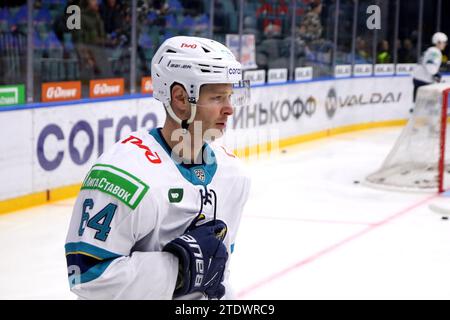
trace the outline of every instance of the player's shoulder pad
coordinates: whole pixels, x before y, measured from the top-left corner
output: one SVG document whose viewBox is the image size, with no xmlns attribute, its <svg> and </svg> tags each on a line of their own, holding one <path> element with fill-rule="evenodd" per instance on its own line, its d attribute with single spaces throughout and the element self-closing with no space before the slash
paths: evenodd
<svg viewBox="0 0 450 320">
<path fill-rule="evenodd" d="M 441 51 L 437 48 L 433 46 L 433 47 L 428 48 L 425 54 L 426 55 L 430 56 L 434 58 L 442 55 Z"/>
<path fill-rule="evenodd" d="M 157 165 L 162 163 L 159 153 L 155 151 L 158 145 L 148 132 L 147 130 L 143 129 L 128 134 L 123 137 L 106 153 L 104 155 L 112 158 L 116 158 L 116 161 L 124 161 L 128 163 L 133 160 L 141 162 L 145 165 Z"/>
<path fill-rule="evenodd" d="M 146 194 L 149 192 L 150 186 L 148 181 L 151 181 L 148 175 L 154 174 L 158 169 L 152 170 L 150 168 L 161 164 L 161 160 L 158 153 L 152 151 L 153 146 L 151 139 L 146 139 L 146 135 L 141 132 L 133 132 L 123 138 L 101 155 L 95 164 L 91 167 L 82 184 L 81 190 L 92 190 L 99 191 L 115 198 L 134 211 Z"/>
<path fill-rule="evenodd" d="M 115 198 L 126 206 L 133 210 L 138 206 L 140 202 L 149 190 L 149 185 L 143 180 L 134 174 L 127 170 L 114 164 L 106 163 L 96 163 L 90 169 L 83 182 L 80 190 L 89 190 L 101 192 Z"/>
<path fill-rule="evenodd" d="M 212 146 L 216 152 L 217 149 L 219 152 L 224 154 L 230 158 L 234 159 L 238 159 L 238 156 L 231 150 L 227 147 L 222 144 L 212 144 Z"/>
<path fill-rule="evenodd" d="M 228 171 L 229 170 L 235 170 L 244 176 L 245 170 L 245 166 L 243 161 L 232 151 L 228 148 L 222 144 L 218 143 L 214 143 L 210 145 L 216 156 L 218 164 L 222 167 L 226 167 Z"/>
<path fill-rule="evenodd" d="M 211 144 L 210 145 L 211 149 L 213 150 L 216 156 L 216 157 L 223 158 L 228 162 L 240 162 L 240 160 L 238 156 L 231 150 L 227 147 L 220 143 L 216 142 Z"/>
</svg>

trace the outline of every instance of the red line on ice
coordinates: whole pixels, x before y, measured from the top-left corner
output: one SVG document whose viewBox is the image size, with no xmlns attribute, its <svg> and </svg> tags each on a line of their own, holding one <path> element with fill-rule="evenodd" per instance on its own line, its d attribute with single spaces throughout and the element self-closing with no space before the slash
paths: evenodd
<svg viewBox="0 0 450 320">
<path fill-rule="evenodd" d="M 264 216 L 250 215 L 246 215 L 243 217 L 248 218 L 264 219 L 277 220 L 283 220 L 304 222 L 311 223 L 317 223 L 338 224 L 344 224 L 361 225 L 365 225 L 365 226 L 377 224 L 375 223 L 368 222 L 352 221 L 346 221 L 332 220 L 310 219 L 299 218 L 285 217 L 276 217 Z"/>
<path fill-rule="evenodd" d="M 332 252 L 346 244 L 361 237 L 362 236 L 378 228 L 387 224 L 433 199 L 439 196 L 439 193 L 426 198 L 395 213 L 377 223 L 372 224 L 360 231 L 320 251 L 281 270 L 245 288 L 237 293 L 237 298 L 242 298 L 251 292 L 270 283 L 275 280 L 284 276 L 289 273 L 318 259 L 323 256 Z"/>
</svg>

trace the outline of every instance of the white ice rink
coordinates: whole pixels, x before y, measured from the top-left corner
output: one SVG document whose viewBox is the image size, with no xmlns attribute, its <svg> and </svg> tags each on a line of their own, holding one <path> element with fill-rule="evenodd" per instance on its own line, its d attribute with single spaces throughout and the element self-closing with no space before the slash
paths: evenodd
<svg viewBox="0 0 450 320">
<path fill-rule="evenodd" d="M 245 299 L 450 299 L 450 220 L 442 220 L 440 215 L 431 212 L 427 205 L 436 196 L 428 194 L 382 191 L 356 183 L 380 166 L 400 132 L 401 128 L 388 128 L 363 131 L 310 142 L 289 149 L 275 158 L 248 162 L 253 181 L 252 189 L 232 258 L 232 280 L 238 298 Z M 74 199 L 0 216 L 0 299 L 73 299 L 68 286 L 64 253 L 64 242 Z"/>
</svg>

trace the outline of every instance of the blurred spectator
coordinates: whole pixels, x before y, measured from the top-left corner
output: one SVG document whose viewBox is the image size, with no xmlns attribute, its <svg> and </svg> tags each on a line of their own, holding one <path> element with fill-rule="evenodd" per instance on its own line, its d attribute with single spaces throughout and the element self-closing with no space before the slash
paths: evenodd
<svg viewBox="0 0 450 320">
<path fill-rule="evenodd" d="M 274 13 L 274 10 L 271 4 L 266 2 L 265 0 L 260 0 L 260 5 L 256 11 L 256 17 L 270 15 Z"/>
<path fill-rule="evenodd" d="M 277 38 L 281 36 L 281 27 L 280 25 L 275 23 L 269 22 L 269 24 L 264 27 L 264 31 L 263 31 L 266 38 L 273 38 L 277 37 Z"/>
<path fill-rule="evenodd" d="M 24 81 L 26 70 L 26 65 L 25 61 L 26 53 L 26 42 L 27 44 L 26 34 L 15 25 L 11 25 L 9 29 L 10 30 L 0 31 L 0 68 L 2 76 L 0 80 L 0 84 L 11 84 L 11 83 Z"/>
<path fill-rule="evenodd" d="M 186 15 L 189 15 L 193 17 L 203 14 L 205 11 L 204 4 L 203 0 L 180 0 L 182 6 Z"/>
<path fill-rule="evenodd" d="M 416 53 L 412 42 L 410 38 L 405 38 L 402 43 L 402 45 L 399 50 L 398 53 L 399 60 L 397 61 L 400 63 L 416 63 L 417 61 Z"/>
<path fill-rule="evenodd" d="M 166 15 L 168 14 L 169 10 L 169 6 L 166 0 L 154 0 L 151 4 L 151 6 L 149 10 L 153 13 L 155 18 L 154 19 L 152 24 L 160 28 L 165 28 L 166 26 Z"/>
<path fill-rule="evenodd" d="M 289 9 L 288 5 L 287 5 L 285 0 L 281 0 L 277 1 L 279 2 L 277 6 L 276 7 L 275 11 L 278 16 L 284 16 L 289 14 Z"/>
<path fill-rule="evenodd" d="M 448 55 L 445 53 L 443 53 L 442 58 L 442 62 L 440 72 L 449 72 L 450 70 L 450 63 Z"/>
<path fill-rule="evenodd" d="M 244 18 L 243 27 L 243 33 L 246 34 L 251 34 L 255 35 L 255 42 L 258 43 L 260 42 L 260 32 L 257 28 L 257 23 L 255 17 L 251 16 L 247 16 Z"/>
<path fill-rule="evenodd" d="M 264 34 L 269 37 L 278 36 L 281 32 L 282 26 L 282 22 L 278 15 L 278 10 L 275 9 L 270 2 L 264 0 L 260 0 L 260 4 L 256 10 L 256 16 L 258 20 L 257 27 L 262 29 Z"/>
<path fill-rule="evenodd" d="M 369 62 L 369 55 L 366 41 L 360 37 L 357 37 L 356 42 L 356 47 L 355 62 L 358 63 L 365 63 Z"/>
<path fill-rule="evenodd" d="M 107 44 L 114 45 L 117 43 L 117 36 L 120 32 L 122 28 L 122 24 L 123 18 L 121 10 L 122 10 L 122 4 L 117 0 L 103 0 L 99 11 L 103 21 L 104 25 L 104 30 L 110 43 Z"/>
<path fill-rule="evenodd" d="M 302 39 L 307 43 L 309 43 L 321 39 L 323 28 L 320 17 L 322 10 L 322 3 L 319 1 L 315 1 L 310 4 L 311 8 L 309 12 L 305 15 L 301 23 L 299 32 Z"/>
<path fill-rule="evenodd" d="M 214 4 L 214 19 L 213 32 L 215 35 L 220 34 L 220 35 L 225 33 L 228 29 L 228 20 L 226 15 L 225 8 L 223 3 L 219 1 L 215 1 Z"/>
<path fill-rule="evenodd" d="M 99 7 L 96 0 L 82 0 L 81 5 L 81 30 L 74 33 L 74 37 L 76 42 L 84 44 L 93 45 L 104 45 L 105 35 L 104 23 L 99 11 Z"/>
<path fill-rule="evenodd" d="M 377 50 L 377 60 L 376 58 L 377 63 L 390 63 L 391 61 L 391 56 L 389 52 L 389 42 L 385 40 L 383 40 L 379 42 Z"/>
<path fill-rule="evenodd" d="M 106 73 L 110 69 L 106 64 L 104 53 L 102 49 L 105 43 L 105 37 L 104 24 L 99 12 L 99 8 L 96 0 L 82 0 L 81 5 L 81 29 L 73 33 L 73 37 L 77 53 L 79 58 L 81 70 L 81 77 L 87 79 Z"/>
</svg>

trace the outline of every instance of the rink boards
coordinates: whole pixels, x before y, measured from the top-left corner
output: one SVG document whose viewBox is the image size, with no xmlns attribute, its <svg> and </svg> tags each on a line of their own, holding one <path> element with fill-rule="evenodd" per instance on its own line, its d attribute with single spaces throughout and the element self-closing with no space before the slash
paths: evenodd
<svg viewBox="0 0 450 320">
<path fill-rule="evenodd" d="M 148 129 L 164 124 L 165 114 L 162 105 L 151 97 L 137 96 L 129 99 L 102 101 L 91 100 L 61 105 L 48 105 L 38 104 L 12 110 L 0 109 L 0 123 L 3 139 L 0 146 L 1 178 L 3 182 L 0 187 L 0 213 L 76 195 L 82 180 L 98 156 L 116 141 L 133 131 L 143 128 Z M 275 145 L 279 147 L 336 133 L 379 126 L 404 124 L 412 104 L 412 82 L 409 76 L 387 76 L 337 79 L 325 79 L 301 82 L 252 86 L 250 103 L 246 108 L 236 109 L 228 124 L 228 130 L 223 142 L 240 155 L 255 152 L 257 146 Z"/>
</svg>

